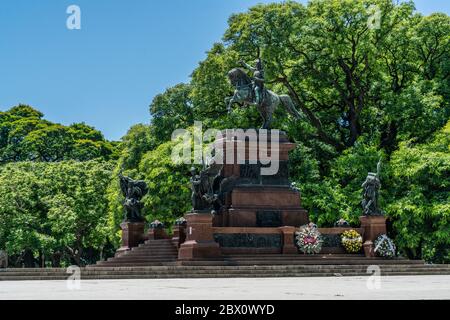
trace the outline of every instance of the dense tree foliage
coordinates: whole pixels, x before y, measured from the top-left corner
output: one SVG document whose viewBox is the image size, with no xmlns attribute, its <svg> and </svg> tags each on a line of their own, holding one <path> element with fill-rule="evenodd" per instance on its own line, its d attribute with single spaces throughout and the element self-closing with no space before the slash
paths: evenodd
<svg viewBox="0 0 450 320">
<path fill-rule="evenodd" d="M 450 261 L 450 131 L 450 122 L 425 144 L 416 144 L 411 141 L 402 142 L 398 150 L 394 152 L 390 165 L 390 172 L 391 178 L 387 187 L 391 195 L 390 202 L 387 207 L 387 211 L 394 221 L 395 237 L 398 244 L 410 258 L 424 258 L 428 260 L 443 261 Z"/>
<path fill-rule="evenodd" d="M 0 112 L 0 163 L 4 163 L 22 161 L 34 161 L 53 162 L 72 159 L 82 161 L 97 159 L 108 160 L 117 157 L 115 153 L 115 144 L 105 140 L 101 132 L 83 123 L 73 124 L 69 126 L 63 126 L 59 124 L 52 123 L 44 119 L 42 113 L 29 106 L 23 105 L 19 105 L 5 112 Z"/>
<path fill-rule="evenodd" d="M 22 266 L 83 264 L 97 260 L 108 243 L 107 214 L 107 201 L 106 192 L 113 164 L 106 161 L 116 158 L 119 147 L 117 143 L 106 141 L 101 132 L 82 122 L 66 126 L 50 122 L 44 119 L 42 113 L 26 105 L 19 105 L 4 112 L 0 112 L 0 248 L 5 248 L 11 257 L 11 265 Z"/>
<path fill-rule="evenodd" d="M 106 189 L 110 181 L 112 164 L 95 161 L 78 162 L 74 161 L 64 161 L 55 163 L 33 162 L 19 162 L 6 164 L 0 167 L 0 247 L 6 249 L 10 256 L 11 265 L 19 266 L 24 265 L 28 267 L 50 265 L 57 266 L 64 265 L 93 263 L 100 258 L 105 249 L 112 248 L 108 243 L 109 236 Z"/>
</svg>

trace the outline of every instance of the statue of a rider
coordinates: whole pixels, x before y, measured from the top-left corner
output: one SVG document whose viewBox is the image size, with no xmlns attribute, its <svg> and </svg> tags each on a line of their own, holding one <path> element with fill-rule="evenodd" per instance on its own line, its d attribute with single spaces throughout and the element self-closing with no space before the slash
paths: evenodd
<svg viewBox="0 0 450 320">
<path fill-rule="evenodd" d="M 242 60 L 240 62 L 243 67 L 253 72 L 252 83 L 255 100 L 254 102 L 256 106 L 261 106 L 263 102 L 264 98 L 264 83 L 265 81 L 264 76 L 264 72 L 262 62 L 260 58 L 254 61 L 255 65 L 254 67 L 253 67 Z"/>
</svg>

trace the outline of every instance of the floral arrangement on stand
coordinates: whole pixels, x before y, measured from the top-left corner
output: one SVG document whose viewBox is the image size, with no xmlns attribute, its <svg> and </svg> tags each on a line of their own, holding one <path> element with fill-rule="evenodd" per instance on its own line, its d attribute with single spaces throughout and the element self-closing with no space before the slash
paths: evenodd
<svg viewBox="0 0 450 320">
<path fill-rule="evenodd" d="M 362 236 L 356 231 L 352 229 L 353 230 L 348 230 L 343 232 L 341 236 L 341 242 L 343 246 L 348 253 L 355 253 L 359 252 L 362 248 Z"/>
<path fill-rule="evenodd" d="M 151 223 L 150 224 L 150 228 L 154 229 L 159 228 L 164 228 L 164 223 L 160 222 L 162 221 L 156 220 Z"/>
<path fill-rule="evenodd" d="M 341 218 L 340 220 L 339 218 L 339 220 L 335 222 L 334 226 L 337 227 L 348 227 L 351 225 L 348 223 L 349 222 Z"/>
<path fill-rule="evenodd" d="M 374 242 L 374 252 L 378 255 L 382 257 L 388 258 L 392 258 L 395 257 L 396 253 L 396 247 L 392 239 L 391 239 L 385 234 L 383 234 L 377 237 L 377 238 Z"/>
<path fill-rule="evenodd" d="M 295 234 L 296 243 L 298 247 L 303 253 L 308 254 L 315 254 L 320 252 L 322 248 L 323 240 L 321 235 L 316 225 L 310 222 L 309 224 L 302 226 Z"/>
<path fill-rule="evenodd" d="M 178 218 L 175 222 L 175 225 L 178 226 L 183 226 L 187 224 L 187 220 L 183 217 Z"/>
</svg>

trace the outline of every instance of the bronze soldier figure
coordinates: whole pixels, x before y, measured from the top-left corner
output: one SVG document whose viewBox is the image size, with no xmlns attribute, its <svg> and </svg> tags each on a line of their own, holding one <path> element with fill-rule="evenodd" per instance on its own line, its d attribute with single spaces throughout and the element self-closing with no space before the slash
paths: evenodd
<svg viewBox="0 0 450 320">
<path fill-rule="evenodd" d="M 252 84 L 255 97 L 255 104 L 259 106 L 261 106 L 263 102 L 264 98 L 264 83 L 265 81 L 264 76 L 264 72 L 262 62 L 260 58 L 258 58 L 255 62 L 255 67 L 253 67 L 241 60 L 241 65 L 245 68 L 253 72 Z"/>
<path fill-rule="evenodd" d="M 378 215 L 383 215 L 382 211 L 379 209 L 378 200 L 378 195 L 381 184 L 379 178 L 381 162 L 380 160 L 377 165 L 377 173 L 369 172 L 366 179 L 362 185 L 363 189 L 363 199 L 361 203 L 363 208 L 363 214 L 367 216 Z"/>
</svg>

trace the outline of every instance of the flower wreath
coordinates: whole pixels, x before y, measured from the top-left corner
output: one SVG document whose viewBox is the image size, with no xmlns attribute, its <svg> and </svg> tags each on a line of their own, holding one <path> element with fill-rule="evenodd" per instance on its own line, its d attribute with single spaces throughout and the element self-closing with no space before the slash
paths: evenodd
<svg viewBox="0 0 450 320">
<path fill-rule="evenodd" d="M 382 257 L 391 258 L 395 257 L 396 252 L 396 248 L 394 243 L 392 239 L 391 239 L 385 234 L 381 234 L 383 235 L 378 236 L 376 240 L 374 242 L 374 252 L 378 255 Z"/>
<path fill-rule="evenodd" d="M 175 225 L 178 226 L 183 226 L 187 224 L 187 220 L 183 217 L 178 218 L 175 222 Z"/>
<path fill-rule="evenodd" d="M 343 246 L 348 253 L 356 253 L 360 251 L 362 247 L 362 237 L 356 230 L 350 229 L 352 230 L 345 231 L 342 233 L 341 238 L 341 242 Z"/>
<path fill-rule="evenodd" d="M 164 228 L 164 224 L 160 221 L 158 220 L 156 220 L 151 223 L 150 224 L 150 228 L 154 229 L 157 228 Z"/>
<path fill-rule="evenodd" d="M 312 254 L 319 253 L 321 250 L 323 241 L 322 237 L 315 224 L 311 223 L 301 227 L 295 234 L 296 243 L 298 247 L 303 253 L 308 254 Z"/>
</svg>

